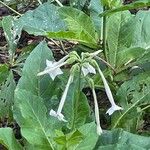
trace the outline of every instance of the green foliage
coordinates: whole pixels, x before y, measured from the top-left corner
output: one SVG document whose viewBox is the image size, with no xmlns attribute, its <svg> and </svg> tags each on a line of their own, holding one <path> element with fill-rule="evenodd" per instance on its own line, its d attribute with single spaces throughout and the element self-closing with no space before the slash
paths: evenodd
<svg viewBox="0 0 150 150">
<path fill-rule="evenodd" d="M 17 43 L 20 37 L 21 31 L 20 33 L 19 29 L 17 29 L 15 25 L 16 23 L 16 22 L 12 16 L 6 16 L 8 17 L 4 17 L 2 21 L 2 26 L 4 31 L 5 37 L 7 41 L 9 47 L 8 48 L 9 55 L 10 59 L 10 61 L 13 61 L 14 57 L 14 54 L 16 49 Z"/>
<path fill-rule="evenodd" d="M 23 90 L 29 91 L 35 95 L 40 96 L 45 99 L 45 103 L 47 99 L 48 102 L 52 96 L 59 92 L 59 88 L 57 88 L 57 87 L 59 83 L 58 81 L 54 82 L 51 81 L 53 80 L 50 80 L 48 75 L 47 74 L 44 78 L 42 77 L 38 77 L 37 74 L 38 73 L 44 68 L 45 68 L 46 59 L 51 60 L 53 60 L 52 52 L 51 51 L 47 46 L 46 42 L 43 41 L 36 47 L 35 48 L 27 59 L 24 66 L 22 76 L 18 84 L 18 88 L 21 89 L 25 89 Z"/>
<path fill-rule="evenodd" d="M 0 143 L 4 145 L 8 150 L 23 150 L 23 149 L 19 143 L 15 138 L 14 133 L 13 135 L 13 130 L 10 128 L 0 128 Z"/>
<path fill-rule="evenodd" d="M 141 110 L 143 109 L 142 106 L 148 106 L 146 105 L 150 103 L 150 84 L 149 72 L 141 74 L 138 74 L 140 75 L 134 77 L 130 80 L 126 82 L 125 81 L 119 89 L 117 93 L 118 100 L 121 105 L 124 109 L 122 113 L 119 114 L 119 113 L 115 116 L 114 117 L 114 123 L 113 127 L 122 127 L 132 132 L 134 132 L 137 130 L 138 126 L 138 121 L 140 118 L 142 113 L 145 113 Z"/>
<path fill-rule="evenodd" d="M 106 11 L 100 14 L 101 18 L 103 16 L 110 15 L 117 12 L 121 12 L 127 10 L 135 9 L 142 8 L 150 6 L 150 4 L 149 0 L 141 0 L 137 1 L 127 5 L 123 5 L 112 9 Z"/>
<path fill-rule="evenodd" d="M 141 150 L 139 149 L 145 150 L 149 148 L 150 146 L 150 138 L 148 137 L 141 136 L 137 135 L 124 131 L 121 129 L 116 129 L 111 131 L 107 131 L 103 134 L 102 135 L 99 139 L 97 144 L 95 150 L 102 150 L 100 149 L 104 150 L 115 149 L 115 150 L 124 149 L 128 149 L 133 150 L 131 149 L 136 149 Z"/>
<path fill-rule="evenodd" d="M 6 79 L 9 73 L 8 66 L 4 64 L 2 65 L 0 65 L 0 84 L 2 84 Z"/>
<path fill-rule="evenodd" d="M 150 51 L 150 32 L 149 28 L 150 20 L 150 11 L 138 11 L 136 15 L 131 14 L 129 10 L 150 6 L 149 0 L 137 1 L 131 4 L 126 5 L 122 5 L 122 0 L 84 0 L 82 1 L 76 0 L 69 1 L 70 6 L 57 7 L 51 1 L 41 4 L 33 10 L 28 11 L 19 17 L 7 16 L 0 21 L 0 25 L 4 32 L 8 47 L 6 49 L 5 54 L 8 50 L 8 59 L 4 60 L 6 63 L 0 64 L 0 119 L 6 119 L 8 116 L 8 125 L 12 121 L 16 121 L 20 127 L 21 137 L 18 142 L 11 128 L 0 128 L 0 144 L 4 145 L 8 150 L 20 150 L 22 149 L 31 150 L 105 150 L 109 149 L 116 150 L 123 149 L 136 150 L 145 150 L 150 148 L 150 138 L 138 135 L 138 130 L 142 130 L 144 115 L 147 115 L 147 111 L 150 106 L 150 79 L 149 75 Z M 91 81 L 93 78 L 99 79 L 96 74 L 95 77 L 90 75 L 84 77 L 83 67 L 87 62 L 95 68 L 95 53 L 82 53 L 81 47 L 92 51 L 96 49 L 102 49 L 103 53 L 98 54 L 101 58 L 100 66 L 104 69 L 106 76 L 110 82 L 109 84 L 113 89 L 113 94 L 118 104 L 124 109 L 111 115 L 110 131 L 106 130 L 100 135 L 96 134 L 97 128 L 97 117 L 95 125 L 93 114 L 93 104 L 89 90 L 89 86 L 87 80 Z M 52 80 L 48 74 L 41 76 L 36 75 L 45 69 L 47 65 L 45 60 L 50 60 L 52 65 L 61 66 L 62 62 L 56 62 L 50 49 L 47 37 L 59 40 L 72 40 L 78 42 L 78 48 L 79 55 L 74 51 L 68 55 L 69 59 L 73 58 L 73 64 L 67 62 L 63 69 L 64 74 L 59 76 Z M 21 50 L 21 53 L 16 51 L 18 42 L 23 30 L 36 36 L 42 36 L 46 39 L 38 44 L 29 44 Z M 67 83 L 68 75 L 75 73 L 73 81 L 70 81 L 69 89 L 64 103 L 60 101 Z M 87 67 L 86 72 L 95 74 L 93 69 Z M 82 10 L 82 8 L 89 3 L 88 12 Z M 104 105 L 102 100 L 100 112 L 101 117 Z M 48 112 L 52 109 L 56 111 L 56 116 Z M 63 115 L 67 122 L 62 121 L 59 114 Z M 71 70 L 74 65 L 77 65 L 78 70 Z M 102 87 L 99 80 L 96 88 Z M 110 93 L 106 87 L 105 89 L 110 98 Z M 16 77 L 16 73 L 22 77 Z M 86 87 L 86 93 L 82 91 Z M 15 1 L 14 7 L 18 6 Z M 59 68 L 54 68 L 54 72 Z M 90 97 L 90 102 L 86 97 Z M 63 107 L 59 113 L 61 105 Z M 98 98 L 98 101 L 104 98 Z M 112 129 L 114 128 L 122 128 L 120 129 Z M 103 123 L 103 118 L 100 118 Z"/>
<path fill-rule="evenodd" d="M 0 89 L 0 117 L 2 117 L 6 116 L 11 115 L 12 112 L 11 111 L 12 108 L 11 108 L 14 102 L 14 91 L 16 87 L 15 81 L 14 81 L 12 72 L 10 71 L 8 76 L 6 80 L 6 81 L 3 82 Z"/>
<path fill-rule="evenodd" d="M 100 4 L 100 0 L 91 0 L 90 3 L 89 8 L 90 12 L 90 16 L 94 23 L 96 30 L 98 33 L 99 39 L 101 35 L 101 28 L 102 22 L 102 18 L 99 17 L 99 14 L 103 12 L 103 8 L 101 2 Z"/>
<path fill-rule="evenodd" d="M 55 122 L 52 120 L 47 118 L 46 114 L 47 112 L 45 105 L 44 107 L 43 99 L 37 96 L 36 96 L 30 92 L 24 90 L 18 89 L 17 89 L 15 93 L 15 108 L 14 113 L 16 121 L 18 122 L 21 128 L 22 137 L 23 135 L 27 141 L 37 149 L 41 149 L 45 150 L 50 149 L 54 149 L 54 147 L 51 141 L 51 139 L 54 135 L 54 129 L 57 129 Z M 36 141 L 35 139 L 36 137 Z"/>
<path fill-rule="evenodd" d="M 86 97 L 85 94 L 84 94 L 80 91 L 79 90 L 79 81 L 77 80 L 75 81 L 74 82 L 72 86 L 68 92 L 68 97 L 67 95 L 66 102 L 64 108 L 64 112 L 67 119 L 69 123 L 69 128 L 73 129 L 76 128 L 77 128 L 86 123 L 87 118 L 90 116 L 90 108 Z"/>
<path fill-rule="evenodd" d="M 43 35 L 47 32 L 49 31 L 52 32 L 56 32 L 60 30 L 64 30 L 65 28 L 65 24 L 64 22 L 60 17 L 57 10 L 59 8 L 54 5 L 47 2 L 42 5 L 41 5 L 37 8 L 35 10 L 26 12 L 23 16 L 19 18 L 18 25 L 18 26 L 23 27 L 21 28 L 31 34 L 38 35 Z"/>
<path fill-rule="evenodd" d="M 81 11 L 73 8 L 68 7 L 64 7 L 59 9 L 59 12 L 62 17 L 67 24 L 67 29 L 68 31 L 50 32 L 49 31 L 47 36 L 50 38 L 66 39 L 71 40 L 75 40 L 81 42 L 83 44 L 88 46 L 92 48 L 96 48 L 97 46 L 98 39 L 97 35 L 95 31 L 95 28 L 91 19 L 91 18 Z"/>
</svg>

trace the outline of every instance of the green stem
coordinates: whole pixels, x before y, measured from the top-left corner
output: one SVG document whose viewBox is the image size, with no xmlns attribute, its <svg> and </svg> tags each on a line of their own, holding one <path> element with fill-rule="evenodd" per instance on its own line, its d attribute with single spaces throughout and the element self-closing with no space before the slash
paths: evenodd
<svg viewBox="0 0 150 150">
<path fill-rule="evenodd" d="M 40 5 L 42 5 L 42 4 L 41 0 L 37 0 Z"/>
<path fill-rule="evenodd" d="M 141 109 L 143 111 L 144 111 L 150 107 L 150 105 L 147 106 Z"/>
<path fill-rule="evenodd" d="M 108 62 L 107 55 L 106 42 L 107 34 L 106 21 L 106 16 L 104 16 L 103 19 L 103 32 L 102 30 L 103 34 L 103 45 L 102 43 L 103 48 L 106 61 Z M 104 12 L 106 9 L 105 5 L 103 8 Z"/>
<path fill-rule="evenodd" d="M 6 4 L 4 2 L 0 1 L 0 5 L 1 4 L 8 8 L 9 9 L 13 12 L 20 16 L 22 16 L 22 14 L 21 14 L 15 10 L 10 7 Z"/>
<path fill-rule="evenodd" d="M 63 7 L 62 3 L 58 0 L 55 0 L 57 4 L 61 7 Z"/>
</svg>

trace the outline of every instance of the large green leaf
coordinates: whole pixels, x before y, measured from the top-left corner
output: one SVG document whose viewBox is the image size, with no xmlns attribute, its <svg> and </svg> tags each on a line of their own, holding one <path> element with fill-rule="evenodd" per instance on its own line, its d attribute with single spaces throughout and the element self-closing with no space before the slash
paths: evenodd
<svg viewBox="0 0 150 150">
<path fill-rule="evenodd" d="M 148 137 L 141 136 L 124 131 L 121 129 L 114 129 L 116 130 L 108 131 L 104 131 L 104 132 L 100 137 L 96 147 L 95 150 L 101 150 L 102 147 L 102 150 L 107 150 L 111 149 L 113 150 L 128 149 L 133 150 L 131 149 L 135 150 L 136 149 L 141 150 L 139 149 L 144 150 L 149 149 L 150 145 L 150 138 Z"/>
<path fill-rule="evenodd" d="M 63 7 L 59 9 L 59 12 L 63 19 L 66 21 L 67 25 L 68 31 L 61 32 L 56 32 L 54 33 L 50 31 L 49 33 L 48 31 L 48 37 L 52 38 L 54 35 L 54 38 L 62 38 L 71 40 L 75 40 L 81 42 L 83 44 L 93 48 L 97 47 L 98 38 L 96 32 L 95 33 L 95 28 L 91 19 L 91 18 L 81 11 L 74 8 L 68 7 Z"/>
<path fill-rule="evenodd" d="M 123 12 L 117 13 L 109 17 L 107 23 L 107 41 L 108 45 L 107 56 L 109 63 L 114 67 L 116 66 L 117 56 L 118 51 L 119 51 L 125 48 L 129 48 L 131 46 L 132 40 L 132 25 L 130 20 L 132 19 L 130 12 L 126 11 L 127 12 Z"/>
<path fill-rule="evenodd" d="M 89 7 L 90 13 L 90 15 L 94 23 L 97 33 L 98 31 L 99 38 L 101 35 L 101 30 L 102 18 L 99 17 L 99 14 L 102 13 L 103 9 L 103 7 L 100 1 L 101 0 L 91 0 L 90 3 Z"/>
<path fill-rule="evenodd" d="M 79 128 L 79 130 L 84 136 L 85 137 L 82 142 L 79 142 L 81 143 L 77 146 L 76 150 L 92 150 L 95 146 L 99 136 L 96 131 L 96 124 L 94 122 L 90 122 L 92 123 L 85 124 Z"/>
<path fill-rule="evenodd" d="M 48 101 L 49 106 L 51 103 L 50 98 L 54 95 L 59 92 L 59 83 L 57 79 L 54 81 L 52 81 L 49 75 L 46 75 L 38 77 L 37 74 L 38 73 L 41 71 L 43 71 L 46 66 L 46 59 L 51 60 L 53 60 L 52 52 L 51 51 L 47 46 L 46 42 L 43 41 L 31 52 L 29 56 L 25 62 L 23 70 L 21 79 L 20 79 L 17 87 L 20 89 L 24 89 L 27 91 L 29 91 L 35 95 L 37 95 L 43 97 L 45 101 Z"/>
<path fill-rule="evenodd" d="M 8 150 L 23 150 L 23 149 L 20 144 L 19 144 L 15 138 L 14 133 L 13 135 L 13 130 L 10 128 L 0 128 L 0 143 L 5 146 Z"/>
<path fill-rule="evenodd" d="M 113 13 L 122 11 L 134 9 L 143 8 L 149 6 L 150 6 L 150 1 L 148 0 L 139 0 L 141 1 L 137 1 L 127 5 L 125 5 L 111 9 L 104 12 L 100 14 L 101 18 L 103 16 L 114 14 Z"/>
<path fill-rule="evenodd" d="M 38 96 L 36 96 L 30 92 L 17 88 L 15 94 L 15 101 L 14 116 L 19 125 L 20 125 L 21 129 L 22 136 L 26 138 L 26 140 L 38 150 L 42 150 L 41 149 L 45 150 L 50 149 L 50 150 L 55 148 L 52 142 L 52 138 L 55 134 L 54 133 L 54 129 L 57 129 L 58 125 L 59 127 L 59 122 L 56 123 L 54 119 L 53 121 L 53 117 L 49 118 L 47 116 L 47 110 L 44 104 L 44 103 L 43 99 Z"/>
<path fill-rule="evenodd" d="M 26 12 L 19 20 L 18 26 L 22 26 L 23 30 L 24 30 L 31 34 L 38 35 L 43 35 L 48 31 L 55 32 L 60 30 L 64 30 L 65 28 L 65 24 L 63 20 L 61 19 L 60 18 L 58 12 L 58 7 L 48 2 L 41 5 L 37 8 L 35 10 Z"/>
<path fill-rule="evenodd" d="M 126 12 L 119 12 L 110 16 L 108 19 L 107 26 L 107 41 L 108 45 L 107 56 L 108 60 L 113 67 L 116 67 L 125 64 L 129 61 L 131 61 L 130 59 L 134 60 L 134 61 L 142 56 L 144 53 L 144 49 L 150 48 L 149 47 L 150 41 L 149 34 L 150 36 L 150 31 L 148 28 L 149 21 L 150 16 L 150 12 L 148 11 L 140 11 L 136 16 L 132 16 L 129 12 L 125 11 Z M 143 50 L 143 54 L 142 53 Z"/>
<path fill-rule="evenodd" d="M 150 11 L 139 11 L 133 19 L 133 26 L 132 28 L 134 32 L 132 39 L 133 38 L 132 42 L 132 46 L 140 47 L 145 48 L 145 49 L 150 48 L 150 32 L 149 28 L 150 20 Z"/>
</svg>

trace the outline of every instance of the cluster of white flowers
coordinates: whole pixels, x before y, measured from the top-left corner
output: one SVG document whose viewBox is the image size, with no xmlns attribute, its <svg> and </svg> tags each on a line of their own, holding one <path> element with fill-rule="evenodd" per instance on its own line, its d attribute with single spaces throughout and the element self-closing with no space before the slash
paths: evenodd
<svg viewBox="0 0 150 150">
<path fill-rule="evenodd" d="M 96 74 L 96 70 L 97 70 L 103 82 L 106 93 L 111 104 L 111 106 L 107 111 L 108 114 L 111 115 L 117 110 L 122 110 L 122 108 L 115 104 L 115 102 L 108 84 L 101 70 L 95 60 L 95 65 L 89 62 L 91 61 L 86 61 L 89 57 L 90 58 L 92 63 L 93 57 L 94 57 L 98 55 L 101 51 L 101 50 L 95 52 L 90 54 L 84 53 L 82 53 L 82 57 L 80 63 L 79 62 L 81 69 L 83 75 L 86 76 L 91 73 L 92 74 Z M 57 76 L 63 74 L 62 70 L 59 68 L 61 67 L 67 64 L 68 64 L 69 60 L 72 60 L 71 57 L 71 55 L 68 55 L 64 57 L 57 62 L 56 61 L 52 61 L 46 60 L 46 67 L 43 72 L 38 73 L 38 77 L 39 76 L 46 74 L 49 74 L 53 81 L 56 77 Z M 62 110 L 65 102 L 70 84 L 73 82 L 74 77 L 74 73 L 71 72 L 66 86 L 59 104 L 57 111 L 54 111 L 52 108 L 50 111 L 50 115 L 55 117 L 59 119 L 61 121 L 67 122 L 68 121 L 64 119 L 64 115 L 62 114 Z M 95 90 L 93 84 L 92 89 L 92 91 L 94 100 L 95 108 L 95 115 L 97 127 L 97 133 L 100 135 L 102 132 L 101 125 L 100 127 L 99 111 L 97 99 Z M 77 58 L 80 58 L 78 55 Z M 86 56 L 85 58 L 84 58 L 85 54 Z M 75 54 L 77 55 L 76 52 Z M 75 61 L 70 61 L 73 62 Z M 75 58 L 77 57 L 73 57 Z M 84 61 L 82 60 L 86 60 Z M 87 59 L 86 58 L 87 56 Z"/>
</svg>

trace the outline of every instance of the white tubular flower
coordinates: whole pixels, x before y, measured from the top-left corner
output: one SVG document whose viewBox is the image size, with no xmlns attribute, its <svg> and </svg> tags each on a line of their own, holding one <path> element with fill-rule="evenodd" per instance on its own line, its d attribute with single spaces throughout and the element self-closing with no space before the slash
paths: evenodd
<svg viewBox="0 0 150 150">
<path fill-rule="evenodd" d="M 93 86 L 92 91 L 94 100 L 95 110 L 95 114 L 97 129 L 97 134 L 100 135 L 102 134 L 102 129 L 100 125 L 99 112 L 98 104 L 96 94 L 94 87 Z"/>
<path fill-rule="evenodd" d="M 90 73 L 96 74 L 95 68 L 91 65 L 89 63 L 85 63 L 83 67 L 82 65 L 81 71 L 82 70 L 84 76 L 85 76 Z"/>
<path fill-rule="evenodd" d="M 107 112 L 110 116 L 111 115 L 117 110 L 122 110 L 123 108 L 116 105 L 113 97 L 111 91 L 107 82 L 102 72 L 98 66 L 98 71 L 101 77 L 104 84 L 105 90 L 109 100 L 111 104 L 111 108 L 108 109 L 106 113 L 107 115 Z"/>
<path fill-rule="evenodd" d="M 62 66 L 66 64 L 66 62 L 64 62 L 68 57 L 68 55 L 64 57 L 60 60 L 58 62 L 46 60 L 46 66 L 48 66 L 44 69 L 45 70 L 37 74 L 37 76 L 40 76 L 48 73 L 52 79 L 53 81 L 57 75 L 63 74 L 63 73 L 60 68 Z"/>
<path fill-rule="evenodd" d="M 73 75 L 71 74 L 68 80 L 66 87 L 64 91 L 61 99 L 58 107 L 57 112 L 51 109 L 50 111 L 50 115 L 55 117 L 59 119 L 58 120 L 62 121 L 67 122 L 64 118 L 64 115 L 61 113 L 66 99 L 70 84 L 73 82 Z"/>
</svg>

